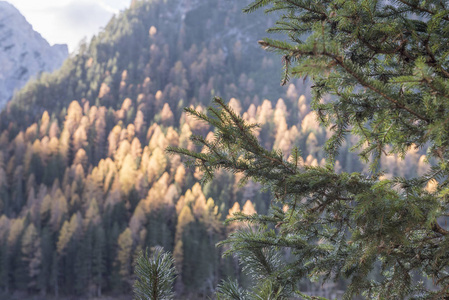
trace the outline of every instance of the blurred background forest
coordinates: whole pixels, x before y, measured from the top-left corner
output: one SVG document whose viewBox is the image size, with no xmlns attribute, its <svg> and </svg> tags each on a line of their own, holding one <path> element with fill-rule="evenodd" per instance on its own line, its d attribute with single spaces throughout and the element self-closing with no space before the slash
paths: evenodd
<svg viewBox="0 0 449 300">
<path fill-rule="evenodd" d="M 224 226 L 223 220 L 235 211 L 266 213 L 270 202 L 270 195 L 253 182 L 239 187 L 240 175 L 220 172 L 213 181 L 203 186 L 199 185 L 200 171 L 184 167 L 181 157 L 167 155 L 164 150 L 169 144 L 195 149 L 189 138 L 192 134 L 213 135 L 213 128 L 184 114 L 182 108 L 189 105 L 203 111 L 214 96 L 222 97 L 249 122 L 260 124 L 257 134 L 264 147 L 280 149 L 288 156 L 293 146 L 300 147 L 304 165 L 325 165 L 325 158 L 320 147 L 329 136 L 328 131 L 320 126 L 310 108 L 311 90 L 307 81 L 293 79 L 285 88 L 279 85 L 282 70 L 280 57 L 263 51 L 256 44 L 275 19 L 260 12 L 244 16 L 241 10 L 249 1 L 152 0 L 133 2 L 132 6 L 112 19 L 103 30 L 88 43 L 83 43 L 64 63 L 61 69 L 29 83 L 17 94 L 0 115 L 0 290 L 5 297 L 32 295 L 46 299 L 71 296 L 82 299 L 107 295 L 126 295 L 130 299 L 133 279 L 133 258 L 139 250 L 158 245 L 173 253 L 179 274 L 174 288 L 181 299 L 207 299 L 221 279 L 230 276 L 238 279 L 244 285 L 248 283 L 236 260 L 220 258 L 223 250 L 214 246 L 239 225 Z M 427 167 L 423 150 L 414 150 L 403 160 L 393 155 L 382 159 L 381 166 L 388 176 L 426 173 Z M 337 171 L 361 171 L 365 167 L 349 149 L 358 142 L 350 138 L 343 147 L 335 167 Z M 322 287 L 304 281 L 304 288 L 338 290 L 339 285 Z"/>
</svg>

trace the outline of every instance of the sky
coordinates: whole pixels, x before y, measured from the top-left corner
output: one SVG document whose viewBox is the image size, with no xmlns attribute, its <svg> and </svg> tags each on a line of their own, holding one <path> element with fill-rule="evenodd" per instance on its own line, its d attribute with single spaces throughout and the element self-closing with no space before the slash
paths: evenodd
<svg viewBox="0 0 449 300">
<path fill-rule="evenodd" d="M 131 0 L 6 0 L 12 4 L 24 15 L 28 22 L 32 25 L 34 30 L 40 33 L 51 45 L 56 44 L 68 44 L 69 52 L 73 52 L 77 47 L 80 42 L 85 36 L 89 41 L 92 36 L 100 31 L 107 23 L 113 15 L 126 8 L 129 7 Z"/>
</svg>

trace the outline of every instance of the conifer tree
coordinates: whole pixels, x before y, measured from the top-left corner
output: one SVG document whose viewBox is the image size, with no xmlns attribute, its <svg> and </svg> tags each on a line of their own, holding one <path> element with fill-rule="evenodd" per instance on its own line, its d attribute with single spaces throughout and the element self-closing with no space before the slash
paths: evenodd
<svg viewBox="0 0 449 300">
<path fill-rule="evenodd" d="M 121 277 L 122 284 L 126 290 L 130 281 L 130 276 L 132 272 L 131 270 L 133 243 L 131 230 L 127 227 L 120 235 L 118 238 L 118 250 L 117 254 L 116 261 L 119 267 L 119 274 Z"/>
<path fill-rule="evenodd" d="M 102 293 L 102 286 L 104 285 L 105 261 L 105 243 L 106 245 L 105 236 L 105 232 L 101 224 L 95 227 L 95 235 L 93 249 L 93 260 L 92 264 L 93 274 L 93 280 L 97 287 L 96 292 L 96 296 L 101 297 Z"/>
<path fill-rule="evenodd" d="M 27 287 L 35 290 L 38 286 L 38 279 L 40 275 L 42 260 L 41 245 L 41 241 L 37 231 L 34 225 L 30 224 L 27 228 L 22 238 L 21 252 L 22 252 L 24 262 L 26 263 L 27 274 Z"/>
<path fill-rule="evenodd" d="M 151 254 L 150 254 L 148 250 L 139 253 L 135 262 L 135 272 L 137 279 L 134 284 L 133 290 L 135 295 L 135 300 L 142 300 L 147 299 L 154 300 L 173 299 L 174 294 L 172 290 L 175 277 L 174 261 L 172 257 L 169 253 L 165 253 L 161 247 L 155 247 Z"/>
<path fill-rule="evenodd" d="M 196 135 L 191 139 L 203 149 L 201 153 L 173 147 L 168 151 L 190 157 L 190 164 L 201 169 L 204 181 L 211 180 L 215 171 L 221 168 L 244 174 L 243 182 L 250 179 L 271 190 L 274 200 L 268 215 L 239 213 L 228 221 L 246 221 L 254 226 L 231 234 L 230 238 L 221 243 L 229 248 L 226 254 L 238 256 L 244 268 L 255 281 L 251 291 L 240 290 L 236 284 L 228 282 L 220 286 L 219 299 L 287 299 L 295 295 L 308 299 L 316 299 L 301 293 L 298 282 L 306 277 L 322 282 L 343 279 L 349 281 L 344 296 L 347 300 L 362 294 L 365 298 L 388 299 L 418 298 L 423 299 L 444 299 L 449 297 L 448 230 L 442 225 L 448 213 L 448 175 L 449 147 L 447 115 L 449 111 L 448 92 L 449 65 L 448 54 L 449 9 L 447 1 L 375 1 L 256 0 L 244 10 L 248 13 L 267 6 L 267 12 L 280 12 L 280 18 L 270 31 L 285 34 L 286 40 L 265 39 L 259 42 L 264 49 L 282 54 L 284 69 L 283 86 L 293 75 L 313 80 L 313 107 L 322 125 L 333 133 L 324 148 L 327 155 L 326 166 L 306 166 L 302 160 L 300 150 L 294 149 L 288 160 L 281 151 L 271 151 L 264 148 L 254 133 L 255 124 L 249 124 L 219 98 L 214 99 L 215 107 L 209 108 L 207 114 L 191 109 L 187 112 L 215 127 L 215 137 L 212 141 Z M 394 154 L 404 158 L 411 148 L 426 148 L 431 170 L 421 176 L 410 174 L 405 178 L 383 179 L 379 161 L 383 156 Z M 348 135 L 357 136 L 358 142 L 354 148 L 370 169 L 364 173 L 334 173 L 334 162 Z M 424 283 L 425 278 L 433 279 L 433 286 L 429 289 Z M 288 261 L 281 257 L 285 249 L 292 254 Z M 431 190 L 425 188 L 429 182 L 439 183 Z"/>
<path fill-rule="evenodd" d="M 53 268 L 52 261 L 54 249 L 52 243 L 51 228 L 45 227 L 42 231 L 42 235 L 41 242 L 42 250 L 40 251 L 42 254 L 42 269 L 39 275 L 38 280 L 38 286 L 44 296 L 47 292 L 47 288 L 50 284 L 52 268 Z"/>
</svg>

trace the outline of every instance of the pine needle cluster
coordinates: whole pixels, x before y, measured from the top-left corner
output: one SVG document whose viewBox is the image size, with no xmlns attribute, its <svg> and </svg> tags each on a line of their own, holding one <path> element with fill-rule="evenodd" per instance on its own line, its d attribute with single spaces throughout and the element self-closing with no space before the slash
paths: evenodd
<svg viewBox="0 0 449 300">
<path fill-rule="evenodd" d="M 173 299 L 173 283 L 175 279 L 175 274 L 174 261 L 171 254 L 164 252 L 162 247 L 155 247 L 150 254 L 148 248 L 145 252 L 141 251 L 138 255 L 135 262 L 135 274 L 137 278 L 134 284 L 134 299 L 139 300 L 166 300 Z"/>
</svg>

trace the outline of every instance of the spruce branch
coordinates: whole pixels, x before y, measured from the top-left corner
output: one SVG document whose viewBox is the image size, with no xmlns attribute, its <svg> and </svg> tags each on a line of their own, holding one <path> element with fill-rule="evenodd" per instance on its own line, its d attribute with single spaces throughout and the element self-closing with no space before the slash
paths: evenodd
<svg viewBox="0 0 449 300">
<path fill-rule="evenodd" d="M 404 0 L 396 0 L 414 9 L 425 13 L 431 15 L 435 15 L 438 13 L 425 7 L 423 7 L 417 4 Z M 449 21 L 449 17 L 445 16 L 441 18 L 446 21 Z"/>
</svg>

